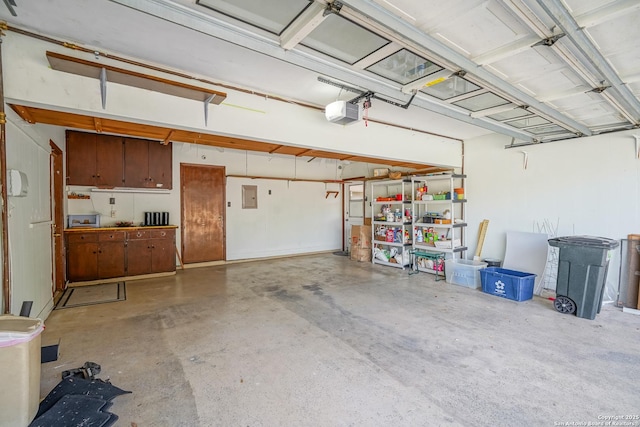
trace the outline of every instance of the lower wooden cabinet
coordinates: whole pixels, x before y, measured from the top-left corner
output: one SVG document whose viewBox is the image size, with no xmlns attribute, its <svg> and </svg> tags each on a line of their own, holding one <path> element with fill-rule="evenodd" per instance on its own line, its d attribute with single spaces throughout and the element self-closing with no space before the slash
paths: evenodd
<svg viewBox="0 0 640 427">
<path fill-rule="evenodd" d="M 150 229 L 148 230 L 141 229 L 128 232 L 127 263 L 127 275 L 135 275 L 175 271 L 175 229 Z"/>
<path fill-rule="evenodd" d="M 175 229 L 135 229 L 126 231 L 103 231 L 71 232 L 66 234 L 67 248 L 67 280 L 73 282 L 94 280 L 117 277 L 131 276 L 154 273 L 175 271 Z"/>
</svg>

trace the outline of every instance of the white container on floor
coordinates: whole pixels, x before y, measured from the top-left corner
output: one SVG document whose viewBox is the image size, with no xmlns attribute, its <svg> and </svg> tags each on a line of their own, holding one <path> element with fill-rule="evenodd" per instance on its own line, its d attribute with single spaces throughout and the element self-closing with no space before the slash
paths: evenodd
<svg viewBox="0 0 640 427">
<path fill-rule="evenodd" d="M 0 379 L 0 426 L 28 426 L 38 412 L 40 392 L 41 334 L 44 328 L 43 320 L 9 315 L 0 315 Z"/>
<path fill-rule="evenodd" d="M 488 264 L 484 262 L 461 259 L 447 259 L 445 262 L 445 274 L 446 282 L 449 283 L 463 286 L 474 289 L 480 288 L 482 285 L 479 271 L 484 268 L 486 268 Z"/>
</svg>

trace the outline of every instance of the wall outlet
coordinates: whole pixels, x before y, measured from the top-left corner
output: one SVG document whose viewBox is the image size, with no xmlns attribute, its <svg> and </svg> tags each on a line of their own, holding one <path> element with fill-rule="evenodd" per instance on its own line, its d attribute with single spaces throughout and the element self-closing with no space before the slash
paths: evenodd
<svg viewBox="0 0 640 427">
<path fill-rule="evenodd" d="M 115 199 L 116 198 L 113 197 L 109 198 L 109 203 L 110 205 L 114 205 L 115 203 Z"/>
<path fill-rule="evenodd" d="M 115 210 L 111 210 L 111 216 L 112 218 L 116 217 L 116 212 Z"/>
</svg>

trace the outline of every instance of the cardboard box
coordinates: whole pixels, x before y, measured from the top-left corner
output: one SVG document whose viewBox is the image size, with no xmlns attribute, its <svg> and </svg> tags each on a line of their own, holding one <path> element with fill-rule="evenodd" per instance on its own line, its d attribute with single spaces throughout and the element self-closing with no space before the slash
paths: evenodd
<svg viewBox="0 0 640 427">
<path fill-rule="evenodd" d="M 356 261 L 363 262 L 371 262 L 372 250 L 369 248 L 352 247 L 351 252 L 351 259 Z"/>
<path fill-rule="evenodd" d="M 371 227 L 363 225 L 352 225 L 351 231 L 352 247 L 357 246 L 370 249 L 371 247 Z"/>
<path fill-rule="evenodd" d="M 363 225 L 352 225 L 351 230 L 351 259 L 362 262 L 371 261 L 371 227 Z"/>
</svg>

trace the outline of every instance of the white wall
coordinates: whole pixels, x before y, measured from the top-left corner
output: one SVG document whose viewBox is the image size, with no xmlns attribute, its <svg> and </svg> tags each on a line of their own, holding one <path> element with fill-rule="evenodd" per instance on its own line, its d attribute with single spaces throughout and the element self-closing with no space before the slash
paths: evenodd
<svg viewBox="0 0 640 427">
<path fill-rule="evenodd" d="M 221 88 L 217 88 L 229 95 L 220 106 L 210 105 L 208 126 L 204 125 L 203 103 L 108 82 L 106 109 L 102 108 L 98 80 L 54 70 L 49 66 L 45 53 L 49 50 L 97 61 L 94 56 L 11 32 L 3 38 L 3 55 L 5 59 L 5 96 L 8 102 L 65 111 L 195 131 L 201 130 L 262 141 L 361 155 L 448 166 L 459 166 L 461 162 L 461 142 L 426 134 L 375 123 L 342 126 L 326 122 L 323 112 L 242 92 Z M 107 58 L 101 57 L 98 61 L 109 62 Z M 143 73 L 152 74 L 151 70 L 143 69 Z M 121 68 L 122 63 L 114 63 Z M 189 79 L 184 82 L 194 84 Z"/>
<path fill-rule="evenodd" d="M 482 256 L 504 259 L 506 231 L 538 232 L 537 226 L 545 221 L 558 226 L 558 235 L 590 235 L 618 239 L 626 238 L 629 233 L 640 233 L 640 160 L 636 156 L 633 136 L 638 130 L 509 149 L 503 148 L 511 142 L 508 137 L 497 136 L 476 138 L 465 142 L 465 171 L 467 175 L 466 190 L 468 200 L 466 217 L 468 221 L 467 240 L 471 255 L 475 252 L 479 221 L 490 219 Z M 614 255 L 609 271 L 608 288 L 617 289 L 619 257 Z M 524 155 L 522 151 L 528 152 L 528 165 L 524 169 Z"/>
<path fill-rule="evenodd" d="M 341 198 L 325 198 L 327 190 L 342 190 L 339 184 L 330 183 L 239 178 L 229 177 L 226 184 L 226 200 L 232 204 L 226 208 L 227 260 L 233 260 L 341 249 Z M 132 221 L 136 224 L 143 223 L 144 211 L 169 211 L 171 224 L 180 225 L 180 163 L 225 166 L 225 174 L 322 180 L 342 179 L 342 171 L 335 160 L 298 158 L 292 156 L 274 155 L 178 143 L 173 143 L 173 189 L 167 194 L 123 193 L 111 192 L 101 193 L 91 192 L 90 187 L 70 186 L 68 190 L 91 195 L 90 200 L 74 199 L 68 201 L 68 211 L 73 214 L 100 213 L 102 225 L 112 225 L 119 221 Z M 242 209 L 241 196 L 242 185 L 258 185 L 258 209 Z M 109 197 L 114 197 L 116 216 L 110 217 Z M 177 245 L 180 249 L 180 231 L 177 232 Z"/>
<path fill-rule="evenodd" d="M 50 158 L 49 137 L 42 134 L 44 127 L 34 126 L 25 126 L 23 121 L 9 112 L 6 128 L 7 152 L 7 168 L 20 170 L 26 174 L 28 179 L 28 194 L 24 197 L 8 197 L 8 230 L 11 279 L 10 277 L 12 314 L 19 314 L 23 301 L 33 301 L 31 316 L 46 318 L 53 307 L 52 294 L 53 281 L 52 274 L 51 222 L 50 199 L 50 175 L 49 168 Z"/>
</svg>

